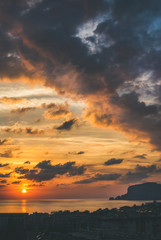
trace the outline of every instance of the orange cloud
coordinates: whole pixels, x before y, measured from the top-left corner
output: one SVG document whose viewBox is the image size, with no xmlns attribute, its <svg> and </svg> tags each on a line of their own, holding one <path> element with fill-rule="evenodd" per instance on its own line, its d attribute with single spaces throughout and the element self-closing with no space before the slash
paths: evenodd
<svg viewBox="0 0 161 240">
<path fill-rule="evenodd" d="M 22 107 L 24 108 L 20 108 L 14 109 L 12 110 L 11 113 L 24 114 L 29 111 L 37 109 L 34 107 Z"/>
<path fill-rule="evenodd" d="M 0 102 L 7 104 L 17 104 L 26 100 L 27 99 L 22 98 L 18 98 L 8 97 L 2 97 L 1 99 L 0 97 Z"/>
<path fill-rule="evenodd" d="M 45 130 L 39 129 L 35 129 L 31 127 L 22 128 L 20 127 L 21 128 L 9 127 L 4 127 L 6 128 L 1 128 L 2 133 L 3 132 L 17 134 L 22 134 L 37 135 L 41 135 L 45 133 Z"/>
<path fill-rule="evenodd" d="M 72 115 L 72 112 L 68 110 L 69 106 L 67 103 L 63 104 L 56 104 L 52 103 L 47 105 L 45 104 L 43 104 L 43 107 L 45 107 L 48 109 L 44 112 L 43 116 L 47 119 L 55 119 L 70 116 L 68 115 Z"/>
<path fill-rule="evenodd" d="M 150 5 L 140 7 L 142 16 L 148 13 L 152 18 L 141 20 L 139 11 L 134 11 L 137 7 L 136 2 L 133 0 L 133 7 L 128 10 L 126 5 L 120 7 L 120 1 L 115 1 L 112 5 L 110 2 L 100 0 L 96 5 L 91 1 L 71 1 L 67 4 L 64 0 L 58 4 L 50 2 L 44 2 L 30 10 L 29 14 L 25 14 L 25 21 L 22 13 L 25 9 L 25 5 L 21 5 L 19 1 L 15 3 L 9 3 L 7 8 L 4 7 L 0 17 L 2 28 L 1 45 L 5 46 L 1 52 L 1 56 L 4 60 L 1 68 L 1 78 L 16 79 L 20 79 L 20 76 L 25 76 L 32 84 L 35 79 L 41 79 L 45 85 L 53 87 L 57 90 L 59 94 L 65 94 L 73 98 L 86 101 L 88 108 L 85 115 L 86 119 L 99 126 L 108 127 L 124 132 L 128 135 L 135 135 L 139 138 L 144 138 L 158 150 L 161 150 L 161 139 L 159 134 L 161 130 L 160 117 L 160 94 L 161 88 L 160 81 L 160 74 L 158 68 L 158 62 L 160 62 L 160 52 L 155 44 L 160 41 L 160 36 L 148 32 L 149 36 L 149 42 L 144 32 L 147 31 L 147 23 L 150 27 L 159 16 Z M 51 110 L 47 109 L 43 117 L 51 119 L 68 114 L 66 109 Z M 143 92 L 147 99 L 147 93 L 151 95 L 150 104 L 140 98 Z M 59 14 L 51 14 L 49 19 L 47 14 L 41 14 L 46 8 Z M 142 83 L 138 83 L 138 79 L 148 73 L 152 74 Z M 88 37 L 84 36 L 83 28 L 92 31 L 92 35 Z M 125 19 L 130 19 L 133 24 L 133 28 L 129 25 L 124 26 Z M 104 14 L 111 11 L 111 19 L 104 18 Z M 90 25 L 91 19 L 95 21 L 96 25 L 94 30 Z M 8 28 L 13 35 L 8 35 Z M 50 28 L 52 21 L 54 28 Z M 14 7 L 16 11 L 10 11 Z M 160 7 L 157 2 L 156 8 Z M 67 8 L 67 12 L 62 10 Z M 41 19 L 43 24 L 39 24 Z M 17 38 L 21 39 L 19 41 L 15 40 Z M 10 49 L 9 56 L 7 50 Z"/>
</svg>

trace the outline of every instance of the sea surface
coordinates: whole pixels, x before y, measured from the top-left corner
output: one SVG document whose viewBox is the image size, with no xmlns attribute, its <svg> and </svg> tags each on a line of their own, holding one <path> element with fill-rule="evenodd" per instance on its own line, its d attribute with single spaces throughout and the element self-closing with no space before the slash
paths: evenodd
<svg viewBox="0 0 161 240">
<path fill-rule="evenodd" d="M 139 205 L 149 202 L 150 201 L 115 201 L 111 201 L 104 199 L 53 199 L 55 200 L 48 199 L 42 200 L 0 200 L 0 213 L 28 213 L 30 214 L 34 212 L 49 213 L 56 211 L 63 210 L 61 211 L 68 210 L 73 211 L 77 210 L 82 211 L 88 210 L 91 212 L 96 210 L 100 208 L 104 209 L 106 208 L 110 209 L 115 208 L 119 208 L 123 206 L 133 206 L 134 204 Z"/>
</svg>

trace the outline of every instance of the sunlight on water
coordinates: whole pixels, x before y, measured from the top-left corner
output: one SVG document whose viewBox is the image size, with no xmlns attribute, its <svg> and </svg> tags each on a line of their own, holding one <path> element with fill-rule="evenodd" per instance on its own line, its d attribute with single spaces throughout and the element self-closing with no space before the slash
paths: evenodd
<svg viewBox="0 0 161 240">
<path fill-rule="evenodd" d="M 41 212 L 45 212 L 49 213 L 53 211 L 57 211 L 62 210 L 62 211 L 67 210 L 73 211 L 77 210 L 82 211 L 88 210 L 92 212 L 100 208 L 104 209 L 107 208 L 111 209 L 114 208 L 119 208 L 123 206 L 133 206 L 134 204 L 139 205 L 146 202 L 147 201 L 111 201 L 103 199 L 58 199 L 50 200 L 46 199 L 44 200 L 0 200 L 0 213 L 26 213 Z"/>
</svg>

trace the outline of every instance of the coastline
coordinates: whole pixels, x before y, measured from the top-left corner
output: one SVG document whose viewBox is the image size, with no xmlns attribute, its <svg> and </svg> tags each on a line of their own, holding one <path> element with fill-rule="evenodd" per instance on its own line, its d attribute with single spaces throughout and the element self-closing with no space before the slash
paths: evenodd
<svg viewBox="0 0 161 240">
<path fill-rule="evenodd" d="M 26 200 L 27 199 L 21 200 L 0 200 L 0 213 L 6 213 L 4 212 L 12 213 L 10 212 L 17 213 L 28 213 L 30 214 L 34 212 L 43 212 L 50 213 L 53 211 L 57 211 L 61 210 L 63 211 L 67 210 L 72 211 L 77 211 L 75 210 L 83 211 L 87 210 L 91 212 L 101 208 L 102 209 L 108 208 L 109 209 L 118 208 L 126 206 L 131 207 L 136 204 L 136 206 L 148 203 L 152 203 L 152 201 L 140 201 L 112 200 L 114 201 L 109 200 L 102 198 L 104 199 L 56 199 Z"/>
</svg>

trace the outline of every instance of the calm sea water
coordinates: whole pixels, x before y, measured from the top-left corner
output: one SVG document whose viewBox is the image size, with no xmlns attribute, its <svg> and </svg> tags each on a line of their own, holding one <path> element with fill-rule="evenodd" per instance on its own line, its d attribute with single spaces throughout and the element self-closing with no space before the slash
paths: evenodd
<svg viewBox="0 0 161 240">
<path fill-rule="evenodd" d="M 93 211 L 102 208 L 102 209 L 107 208 L 111 209 L 114 208 L 119 208 L 122 206 L 133 206 L 134 204 L 139 205 L 146 202 L 147 201 L 111 201 L 104 199 L 54 199 L 50 200 L 46 199 L 48 200 L 0 200 L 0 213 L 28 213 L 39 212 L 44 213 L 42 212 L 50 213 L 53 211 L 66 210 L 75 211 L 73 210 L 78 210 L 82 211 L 86 210 Z"/>
</svg>

